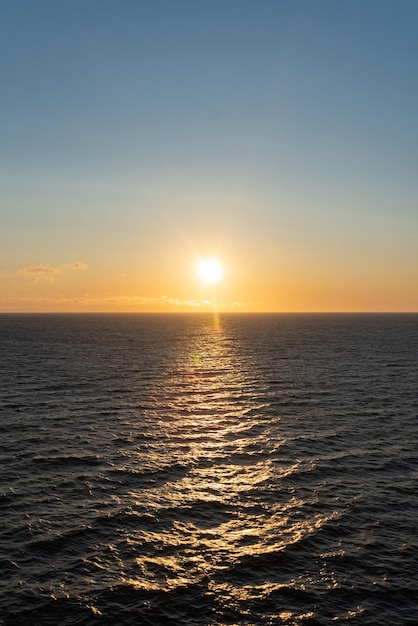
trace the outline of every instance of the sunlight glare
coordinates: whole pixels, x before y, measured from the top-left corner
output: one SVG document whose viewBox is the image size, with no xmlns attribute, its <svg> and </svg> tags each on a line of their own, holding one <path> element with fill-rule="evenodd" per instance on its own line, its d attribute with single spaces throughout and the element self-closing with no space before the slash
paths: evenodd
<svg viewBox="0 0 418 626">
<path fill-rule="evenodd" d="M 203 282 L 207 284 L 217 282 L 220 280 L 223 274 L 223 268 L 217 259 L 211 258 L 209 259 L 204 259 L 199 262 L 197 266 L 197 273 L 199 277 Z"/>
</svg>

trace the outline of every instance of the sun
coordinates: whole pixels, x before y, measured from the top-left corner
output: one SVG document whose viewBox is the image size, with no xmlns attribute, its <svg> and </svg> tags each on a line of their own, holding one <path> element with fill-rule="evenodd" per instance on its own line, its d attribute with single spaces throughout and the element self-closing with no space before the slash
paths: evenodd
<svg viewBox="0 0 418 626">
<path fill-rule="evenodd" d="M 223 267 L 217 259 L 213 258 L 205 259 L 199 261 L 197 267 L 197 273 L 202 282 L 206 284 L 214 283 L 219 281 L 222 277 L 223 273 Z"/>
</svg>

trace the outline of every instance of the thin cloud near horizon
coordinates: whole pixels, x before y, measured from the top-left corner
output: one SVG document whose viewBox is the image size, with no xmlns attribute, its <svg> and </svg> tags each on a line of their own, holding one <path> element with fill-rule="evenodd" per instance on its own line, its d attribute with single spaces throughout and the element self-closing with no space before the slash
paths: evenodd
<svg viewBox="0 0 418 626">
<path fill-rule="evenodd" d="M 63 272 L 77 270 L 84 270 L 88 269 L 88 264 L 81 262 L 76 262 L 72 263 L 66 263 L 56 267 L 46 264 L 41 264 L 26 266 L 17 270 L 16 274 L 20 276 L 24 276 L 32 278 L 32 282 L 37 283 L 44 281 L 50 282 L 54 282 L 56 276 L 63 273 Z"/>
<path fill-rule="evenodd" d="M 165 295 L 153 297 L 133 295 L 111 296 L 100 298 L 95 298 L 85 294 L 84 296 L 73 298 L 42 296 L 35 298 L 27 296 L 12 298 L 0 298 L 0 302 L 5 302 L 10 301 L 24 303 L 65 305 L 66 304 L 75 304 L 100 307 L 108 305 L 115 305 L 125 307 L 145 306 L 152 307 L 154 304 L 160 310 L 165 307 L 187 307 L 194 310 L 215 307 L 221 310 L 242 308 L 255 303 L 248 302 L 215 302 L 206 299 L 202 300 L 184 299 L 176 298 Z"/>
</svg>

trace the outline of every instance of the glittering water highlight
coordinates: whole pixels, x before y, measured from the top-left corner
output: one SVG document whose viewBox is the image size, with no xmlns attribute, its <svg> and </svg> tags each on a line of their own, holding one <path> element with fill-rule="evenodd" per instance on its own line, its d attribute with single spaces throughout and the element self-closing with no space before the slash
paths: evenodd
<svg viewBox="0 0 418 626">
<path fill-rule="evenodd" d="M 417 407 L 417 361 L 418 315 L 235 315 L 151 315 L 1 315 L 0 320 L 1 348 L 1 451 L 2 499 L 0 624 L 30 624 L 244 624 L 327 625 L 331 623 L 402 625 L 417 623 L 417 542 L 415 532 L 418 498 Z"/>
</svg>

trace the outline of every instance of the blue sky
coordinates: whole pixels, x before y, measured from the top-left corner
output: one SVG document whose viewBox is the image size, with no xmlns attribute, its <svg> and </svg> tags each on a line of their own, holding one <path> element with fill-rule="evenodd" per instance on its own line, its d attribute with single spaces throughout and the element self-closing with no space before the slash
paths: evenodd
<svg viewBox="0 0 418 626">
<path fill-rule="evenodd" d="M 415 78 L 418 58 L 418 3 L 409 0 L 273 1 L 161 1 L 94 0 L 51 2 L 3 1 L 0 29 L 0 76 L 2 84 L 0 166 L 1 268 L 7 299 L 45 297 L 26 285 L 26 296 L 14 273 L 23 267 L 44 264 L 56 267 L 80 261 L 90 267 L 78 281 L 103 283 L 105 274 L 116 290 L 118 275 L 137 273 L 114 297 L 155 297 L 171 288 L 176 292 L 170 270 L 183 245 L 203 252 L 221 249 L 231 268 L 230 301 L 255 300 L 269 308 L 391 308 L 403 293 L 404 309 L 418 308 L 418 295 L 412 295 L 418 274 L 417 217 L 418 86 Z M 352 303 L 336 289 L 336 271 L 349 284 Z M 302 295 L 308 281 L 323 298 Z M 367 284 L 381 285 L 380 293 L 367 299 Z M 178 293 L 185 299 L 188 286 L 178 284 Z M 158 271 L 152 286 L 143 278 Z M 395 288 L 400 280 L 406 282 L 401 295 Z M 356 295 L 354 284 L 364 285 Z M 80 284 L 80 295 L 88 286 Z M 389 290 L 383 294 L 385 279 Z"/>
</svg>

